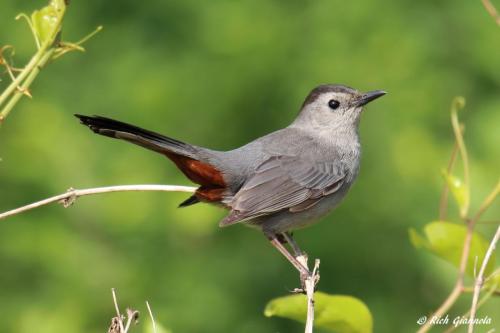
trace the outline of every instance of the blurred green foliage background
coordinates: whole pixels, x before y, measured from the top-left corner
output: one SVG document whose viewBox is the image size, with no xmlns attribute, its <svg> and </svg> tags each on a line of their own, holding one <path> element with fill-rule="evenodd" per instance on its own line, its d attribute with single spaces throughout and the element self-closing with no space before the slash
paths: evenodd
<svg viewBox="0 0 500 333">
<path fill-rule="evenodd" d="M 135 146 L 95 136 L 77 122 L 72 113 L 97 114 L 121 119 L 189 142 L 221 150 L 233 148 L 290 123 L 308 91 L 319 83 L 343 83 L 362 90 L 385 89 L 390 94 L 369 106 L 362 120 L 361 133 L 364 152 L 360 176 L 344 204 L 317 226 L 296 233 L 297 241 L 314 257 L 322 258 L 320 290 L 330 293 L 352 295 L 364 300 L 374 314 L 376 332 L 412 332 L 417 319 L 435 309 L 451 289 L 457 271 L 449 264 L 411 247 L 406 229 L 421 226 L 437 217 L 439 193 L 443 185 L 439 170 L 446 165 L 453 143 L 448 109 L 453 96 L 459 94 L 467 98 L 466 112 L 461 115 L 466 124 L 466 140 L 471 156 L 473 209 L 498 179 L 500 130 L 500 31 L 479 1 L 412 1 L 408 0 L 350 1 L 221 0 L 72 1 L 64 22 L 64 39 L 75 41 L 102 23 L 105 29 L 88 43 L 86 54 L 73 53 L 46 67 L 32 87 L 33 100 L 23 99 L 0 129 L 0 211 L 5 210 L 73 188 L 140 183 L 189 184 L 173 165 L 161 156 Z M 301 332 L 302 324 L 261 315 L 267 300 L 285 294 L 298 285 L 298 274 L 267 242 L 261 234 L 238 225 L 221 231 L 216 224 L 225 212 L 205 204 L 177 210 L 186 193 L 121 193 L 82 198 L 68 210 L 55 205 L 33 211 L 0 222 L 0 332 L 104 332 L 114 312 L 109 288 L 116 287 L 121 305 L 141 309 L 143 320 L 147 320 L 144 299 L 150 301 L 158 321 L 175 332 Z M 0 7 L 0 45 L 16 45 L 15 65 L 22 66 L 34 51 L 34 43 L 25 22 L 14 22 L 16 14 L 45 6 L 45 0 L 28 1 L 2 0 Z M 494 299 L 478 313 L 491 315 L 495 327 L 500 328 L 499 299 Z M 460 315 L 469 308 L 470 298 L 466 295 L 449 316 Z M 489 238 L 495 224 L 480 224 L 477 230 Z M 484 220 L 498 219 L 500 208 L 498 204 L 485 215 Z"/>
</svg>

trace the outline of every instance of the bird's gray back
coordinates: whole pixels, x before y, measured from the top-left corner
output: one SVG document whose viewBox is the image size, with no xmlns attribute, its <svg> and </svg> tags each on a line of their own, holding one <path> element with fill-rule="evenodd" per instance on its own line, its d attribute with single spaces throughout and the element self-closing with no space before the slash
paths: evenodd
<svg viewBox="0 0 500 333">
<path fill-rule="evenodd" d="M 359 144 L 356 136 L 355 140 L 350 140 L 348 145 L 338 139 L 346 136 L 333 133 L 324 134 L 320 133 L 308 133 L 299 128 L 287 127 L 257 139 L 239 148 L 224 152 L 206 151 L 211 163 L 222 171 L 230 189 L 233 195 L 250 179 L 256 174 L 256 170 L 265 162 L 273 157 L 294 158 L 301 162 L 291 166 L 296 173 L 300 173 L 301 169 L 308 169 L 323 162 L 332 170 L 324 170 L 324 172 L 345 173 L 347 183 L 351 183 L 357 175 L 359 164 Z"/>
</svg>

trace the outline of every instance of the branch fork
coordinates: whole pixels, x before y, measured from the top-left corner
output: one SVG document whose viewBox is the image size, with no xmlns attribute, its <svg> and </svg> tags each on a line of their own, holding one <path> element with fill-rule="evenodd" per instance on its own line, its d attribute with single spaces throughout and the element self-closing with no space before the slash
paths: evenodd
<svg viewBox="0 0 500 333">
<path fill-rule="evenodd" d="M 320 260 L 315 258 L 313 269 L 310 275 L 306 277 L 303 282 L 303 286 L 307 299 L 307 316 L 306 320 L 305 333 L 313 333 L 314 315 L 314 307 L 315 303 L 314 298 L 315 287 L 318 282 L 320 278 L 319 271 Z M 306 266 L 304 267 L 308 267 L 308 260 L 307 255 L 304 254 L 296 258 Z"/>
</svg>

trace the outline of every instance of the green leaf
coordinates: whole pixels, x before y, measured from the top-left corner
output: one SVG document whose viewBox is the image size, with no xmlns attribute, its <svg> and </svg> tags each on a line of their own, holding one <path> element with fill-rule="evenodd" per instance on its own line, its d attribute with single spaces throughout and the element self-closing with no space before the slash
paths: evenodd
<svg viewBox="0 0 500 333">
<path fill-rule="evenodd" d="M 49 5 L 39 10 L 34 11 L 31 16 L 32 26 L 37 37 L 40 43 L 43 44 L 48 41 L 54 40 L 61 28 L 61 21 L 65 11 L 66 6 L 64 0 L 51 0 Z"/>
<path fill-rule="evenodd" d="M 467 229 L 465 226 L 443 221 L 437 221 L 427 224 L 424 228 L 424 235 L 421 235 L 413 229 L 408 230 L 411 243 L 417 248 L 424 248 L 428 250 L 432 253 L 458 267 L 459 267 Z M 488 248 L 489 244 L 482 236 L 474 232 L 472 238 L 469 257 L 467 264 L 466 273 L 473 278 L 474 274 L 474 267 L 476 263 L 477 256 L 477 269 L 478 271 Z M 495 254 L 493 254 L 488 263 L 485 273 L 486 276 L 491 273 L 494 267 L 495 261 Z"/>
<path fill-rule="evenodd" d="M 372 332 L 373 324 L 372 316 L 368 308 L 363 302 L 356 298 L 350 296 L 338 295 L 331 295 L 320 292 L 315 292 L 315 317 L 314 326 L 320 328 L 339 333 L 368 333 Z M 266 306 L 264 313 L 266 317 L 277 316 L 295 320 L 305 324 L 307 311 L 307 299 L 305 295 L 291 295 L 272 299 Z"/>
<path fill-rule="evenodd" d="M 455 176 L 449 173 L 445 170 L 443 170 L 443 176 L 459 208 L 460 212 L 460 216 L 465 216 L 468 208 L 469 196 L 469 190 L 466 185 L 462 180 Z"/>
<path fill-rule="evenodd" d="M 422 248 L 426 248 L 430 247 L 430 244 L 428 240 L 417 232 L 415 228 L 410 228 L 409 231 L 409 235 L 410 241 L 413 245 L 414 247 L 418 249 Z"/>
</svg>

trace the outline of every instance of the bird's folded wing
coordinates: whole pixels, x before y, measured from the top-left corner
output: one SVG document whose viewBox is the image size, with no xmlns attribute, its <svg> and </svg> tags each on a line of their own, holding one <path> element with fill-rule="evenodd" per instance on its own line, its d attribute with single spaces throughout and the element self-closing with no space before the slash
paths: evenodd
<svg viewBox="0 0 500 333">
<path fill-rule="evenodd" d="M 345 175 L 342 165 L 334 161 L 317 162 L 298 157 L 286 156 L 273 156 L 260 165 L 253 176 L 248 180 L 236 194 L 229 204 L 232 209 L 229 215 L 221 221 L 220 226 L 226 226 L 259 216 L 271 214 L 283 210 L 299 211 L 311 207 L 325 196 L 334 192 L 340 188 Z"/>
</svg>

